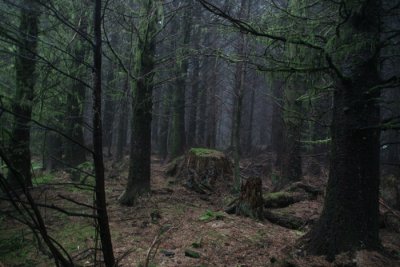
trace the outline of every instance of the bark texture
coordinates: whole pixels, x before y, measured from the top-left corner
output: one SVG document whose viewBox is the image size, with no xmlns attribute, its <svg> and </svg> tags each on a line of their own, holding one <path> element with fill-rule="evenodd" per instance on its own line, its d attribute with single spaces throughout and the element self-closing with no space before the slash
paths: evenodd
<svg viewBox="0 0 400 267">
<path fill-rule="evenodd" d="M 264 217 L 264 203 L 262 193 L 262 180 L 258 177 L 249 177 L 246 182 L 242 184 L 240 192 L 240 196 L 238 202 L 236 206 L 236 214 L 246 216 L 257 219 L 262 220 Z"/>
<path fill-rule="evenodd" d="M 133 96 L 133 106 L 132 127 L 130 159 L 128 181 L 126 189 L 119 199 L 119 202 L 124 205 L 133 205 L 137 197 L 146 193 L 150 192 L 150 178 L 151 172 L 150 168 L 151 156 L 151 132 L 152 110 L 152 98 L 156 42 L 155 38 L 157 21 L 157 1 L 143 1 L 142 5 L 143 18 L 140 25 L 141 32 L 137 42 L 137 52 L 135 66 L 135 72 L 138 78 L 134 81 Z"/>
<path fill-rule="evenodd" d="M 86 87 L 84 83 L 79 80 L 73 80 L 69 94 L 67 96 L 67 101 L 66 112 L 67 116 L 65 128 L 67 134 L 71 139 L 80 144 L 84 145 L 84 133 L 83 129 L 84 121 L 84 111 L 85 91 Z M 82 36 L 78 35 L 72 52 L 74 53 L 73 72 L 76 77 L 80 77 L 85 76 L 80 73 L 85 73 L 85 61 L 88 51 L 88 45 Z M 72 167 L 74 168 L 86 161 L 86 151 L 79 145 L 69 141 L 66 141 L 65 146 L 65 157 L 64 159 L 68 167 Z M 88 22 L 86 14 L 84 14 L 80 17 L 79 32 L 83 35 L 87 35 Z M 80 178 L 74 176 L 78 175 L 75 170 L 72 170 L 73 178 Z"/>
<path fill-rule="evenodd" d="M 34 89 L 36 81 L 35 73 L 36 65 L 36 51 L 38 40 L 38 32 L 39 16 L 37 4 L 33 1 L 25 0 L 21 6 L 21 14 L 19 30 L 20 34 L 17 49 L 18 53 L 16 59 L 16 92 L 12 109 L 14 114 L 14 119 L 12 127 L 9 156 L 11 167 L 20 174 L 17 176 L 14 171 L 9 171 L 7 179 L 11 187 L 32 186 L 31 165 L 30 136 L 30 122 L 32 113 L 34 94 Z"/>
<path fill-rule="evenodd" d="M 338 39 L 338 43 L 351 43 L 356 54 L 351 65 L 345 65 L 342 58 L 336 59 L 342 68 L 342 73 L 349 74 L 345 77 L 338 75 L 334 95 L 334 104 L 332 128 L 332 144 L 331 149 L 330 172 L 323 211 L 319 221 L 309 234 L 310 239 L 307 248 L 310 253 L 327 255 L 330 260 L 337 254 L 344 251 L 350 251 L 364 248 L 371 249 L 379 249 L 379 213 L 378 209 L 379 185 L 379 148 L 380 130 L 378 126 L 380 121 L 380 109 L 377 100 L 380 95 L 379 90 L 372 89 L 381 82 L 378 71 L 379 13 L 382 7 L 379 0 L 361 1 L 358 5 L 352 0 L 349 6 L 352 10 L 351 16 L 342 27 L 342 37 Z M 363 39 L 363 46 L 356 43 Z"/>
<path fill-rule="evenodd" d="M 176 174 L 179 179 L 183 180 L 183 183 L 190 189 L 199 193 L 210 193 L 215 192 L 216 187 L 221 184 L 228 185 L 229 177 L 232 173 L 232 166 L 229 160 L 222 152 L 210 149 L 202 148 L 191 148 L 182 160 L 178 159 L 173 162 L 177 166 L 170 165 L 168 169 L 172 175 Z"/>
<path fill-rule="evenodd" d="M 102 140 L 101 104 L 102 92 L 102 50 L 101 27 L 101 20 L 102 0 L 96 0 L 94 4 L 93 23 L 94 21 L 94 36 L 93 59 L 94 64 L 93 73 L 93 142 L 94 150 L 93 157 L 96 181 L 95 189 L 96 191 L 96 204 L 97 220 L 99 228 L 101 243 L 101 248 L 103 253 L 104 263 L 106 267 L 114 267 L 116 263 L 113 251 L 113 247 L 111 237 L 108 218 L 106 201 L 104 177 L 103 147 Z"/>
</svg>

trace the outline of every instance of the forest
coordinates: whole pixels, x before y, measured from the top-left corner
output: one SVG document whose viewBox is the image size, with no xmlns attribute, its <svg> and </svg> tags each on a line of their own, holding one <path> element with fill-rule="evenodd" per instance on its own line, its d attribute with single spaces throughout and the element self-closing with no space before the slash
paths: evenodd
<svg viewBox="0 0 400 267">
<path fill-rule="evenodd" d="M 0 0 L 0 267 L 61 266 L 205 267 L 210 266 L 249 267 L 361 267 L 400 267 L 400 0 L 35 0 Z"/>
</svg>

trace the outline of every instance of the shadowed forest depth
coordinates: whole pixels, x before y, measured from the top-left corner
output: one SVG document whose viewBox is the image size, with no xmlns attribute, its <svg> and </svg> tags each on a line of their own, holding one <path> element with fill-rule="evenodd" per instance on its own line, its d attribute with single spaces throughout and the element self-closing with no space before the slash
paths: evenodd
<svg viewBox="0 0 400 267">
<path fill-rule="evenodd" d="M 316 266 L 395 267 L 400 263 L 400 1 L 378 0 L 214 0 L 71 0 L 0 0 L 0 198 L 0 266 L 133 266 L 137 267 L 176 266 L 238 266 L 303 267 Z"/>
</svg>

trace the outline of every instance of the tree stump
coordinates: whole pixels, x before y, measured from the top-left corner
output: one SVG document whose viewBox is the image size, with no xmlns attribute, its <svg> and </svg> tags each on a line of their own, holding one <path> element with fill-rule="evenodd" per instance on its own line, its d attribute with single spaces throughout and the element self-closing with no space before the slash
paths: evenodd
<svg viewBox="0 0 400 267">
<path fill-rule="evenodd" d="M 238 201 L 236 205 L 236 215 L 242 215 L 261 220 L 264 218 L 264 209 L 263 211 L 264 203 L 262 193 L 262 180 L 258 177 L 252 177 L 247 179 L 246 183 L 241 185 L 240 196 Z"/>
<path fill-rule="evenodd" d="M 185 186 L 199 193 L 211 193 L 216 185 L 217 182 L 220 181 L 226 184 L 226 177 L 231 177 L 232 173 L 232 165 L 228 158 L 222 152 L 215 150 L 203 148 L 192 148 L 186 153 L 182 164 L 177 164 L 176 176 L 184 181 Z"/>
</svg>

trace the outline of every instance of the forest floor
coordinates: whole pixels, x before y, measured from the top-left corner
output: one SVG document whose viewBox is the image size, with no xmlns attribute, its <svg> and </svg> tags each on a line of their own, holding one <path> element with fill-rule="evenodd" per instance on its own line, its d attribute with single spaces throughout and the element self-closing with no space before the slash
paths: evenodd
<svg viewBox="0 0 400 267">
<path fill-rule="evenodd" d="M 126 161 L 118 165 L 119 171 L 108 165 L 106 186 L 109 216 L 115 254 L 119 261 L 120 266 L 143 266 L 148 260 L 150 266 L 164 266 L 168 267 L 179 266 L 227 266 L 231 267 L 284 266 L 297 266 L 301 267 L 316 266 L 387 266 L 400 266 L 400 234 L 386 229 L 381 229 L 381 240 L 386 251 L 394 257 L 384 256 L 376 252 L 360 252 L 355 255 L 340 255 L 335 263 L 326 262 L 322 257 L 297 257 L 293 247 L 309 228 L 308 224 L 298 230 L 293 230 L 279 226 L 268 221 L 260 221 L 223 213 L 224 209 L 233 198 L 227 191 L 216 189 L 214 194 L 202 195 L 189 190 L 173 179 L 165 175 L 165 166 L 154 158 L 152 164 L 152 190 L 151 197 L 142 197 L 134 207 L 120 206 L 117 201 L 124 189 L 128 170 Z M 86 266 L 93 266 L 93 247 L 95 242 L 92 219 L 78 218 L 47 211 L 44 217 L 54 238 L 60 241 L 76 260 Z M 8 219 L 1 217 L 0 232 L 0 266 L 53 266 L 51 260 L 43 258 L 33 247 L 33 239 L 23 227 Z M 91 203 L 92 193 L 68 186 L 58 187 L 46 185 L 36 192 L 37 196 L 49 203 L 53 201 L 77 211 L 83 210 L 65 199 L 70 198 L 86 203 Z M 317 218 L 322 208 L 323 198 L 319 197 L 314 200 L 305 200 L 289 206 L 286 211 L 297 217 Z M 68 176 L 63 172 L 53 178 L 52 183 L 67 182 Z M 324 178 L 307 179 L 307 183 L 323 184 Z M 270 187 L 270 181 L 264 180 L 264 188 L 267 192 Z M 284 263 L 280 259 L 290 259 Z M 0 208 L 5 208 L 3 202 Z"/>
</svg>

